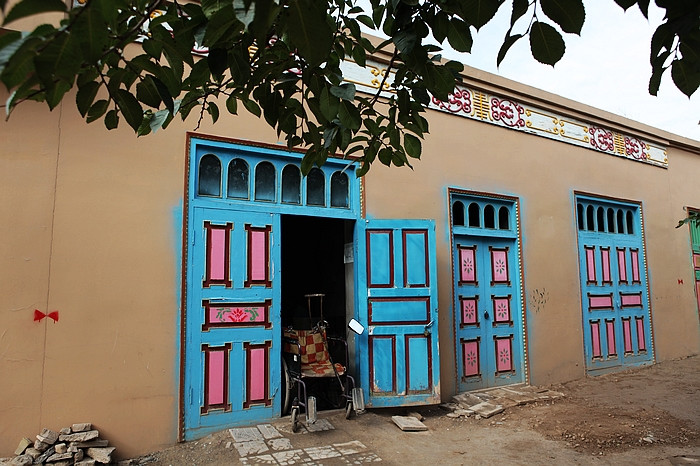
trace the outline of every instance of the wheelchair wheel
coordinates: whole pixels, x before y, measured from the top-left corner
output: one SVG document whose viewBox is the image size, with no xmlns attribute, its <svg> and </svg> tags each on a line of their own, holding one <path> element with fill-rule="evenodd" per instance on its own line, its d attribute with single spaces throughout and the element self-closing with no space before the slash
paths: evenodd
<svg viewBox="0 0 700 466">
<path fill-rule="evenodd" d="M 353 404 L 351 400 L 349 400 L 346 402 L 345 413 L 345 419 L 347 420 L 351 419 L 353 412 Z"/>
<path fill-rule="evenodd" d="M 299 416 L 299 407 L 294 405 L 291 409 L 292 432 L 296 433 L 298 431 L 299 427 L 298 414 Z"/>
<path fill-rule="evenodd" d="M 289 411 L 292 403 L 293 396 L 294 382 L 289 372 L 288 367 L 286 360 L 282 357 L 282 370 L 281 379 L 283 384 L 282 397 L 282 415 L 286 415 Z"/>
</svg>

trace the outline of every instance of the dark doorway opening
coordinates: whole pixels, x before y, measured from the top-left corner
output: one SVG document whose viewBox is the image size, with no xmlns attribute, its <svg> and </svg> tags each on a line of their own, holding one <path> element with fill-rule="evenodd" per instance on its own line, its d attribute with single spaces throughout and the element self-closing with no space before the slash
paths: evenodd
<svg viewBox="0 0 700 466">
<path fill-rule="evenodd" d="M 338 337 L 345 340 L 347 323 L 346 286 L 347 271 L 344 258 L 345 244 L 352 242 L 352 221 L 321 217 L 281 215 L 281 272 L 282 292 L 281 320 L 283 329 L 311 330 L 321 321 L 327 321 L 326 330 L 328 337 Z M 305 378 L 307 394 L 316 398 L 318 410 L 337 408 L 344 406 L 343 394 L 345 381 L 332 376 L 319 378 Z M 298 395 L 296 384 L 283 371 L 283 415 L 289 409 L 290 401 Z M 347 365 L 345 344 L 329 338 L 327 347 L 332 361 Z"/>
<path fill-rule="evenodd" d="M 345 270 L 343 257 L 346 231 L 346 220 L 317 217 L 283 215 L 281 220 L 282 238 L 281 242 L 282 270 L 282 327 L 291 326 L 296 329 L 312 329 L 322 318 L 329 323 L 328 334 L 345 336 L 346 319 Z M 311 312 L 309 312 L 308 294 L 323 294 L 321 307 L 321 298 L 311 298 Z"/>
</svg>

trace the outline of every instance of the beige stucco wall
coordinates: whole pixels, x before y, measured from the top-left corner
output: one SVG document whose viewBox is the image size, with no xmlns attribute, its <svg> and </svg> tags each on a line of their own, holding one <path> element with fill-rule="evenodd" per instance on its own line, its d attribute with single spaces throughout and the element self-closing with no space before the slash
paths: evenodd
<svg viewBox="0 0 700 466">
<path fill-rule="evenodd" d="M 120 129 L 107 132 L 101 121 L 87 126 L 74 107 L 74 97 L 67 96 L 65 103 L 50 113 L 43 104 L 28 103 L 18 107 L 8 122 L 0 121 L 0 265 L 0 458 L 12 454 L 22 436 L 34 436 L 44 427 L 55 429 L 78 422 L 92 422 L 118 448 L 117 457 L 131 457 L 177 441 L 179 381 L 179 323 L 183 194 L 185 182 L 186 132 L 195 128 L 196 118 L 174 122 L 167 130 L 138 139 L 124 122 Z M 274 142 L 274 132 L 251 117 L 222 117 L 215 127 L 218 134 L 256 141 Z M 33 309 L 59 311 L 59 321 L 33 322 Z M 214 135 L 210 122 L 204 121 L 200 131 Z M 0 91 L 0 101 L 8 98 Z"/>
<path fill-rule="evenodd" d="M 167 130 L 137 139 L 127 126 L 107 133 L 100 121 L 86 126 L 68 96 L 63 105 L 50 114 L 42 104 L 24 103 L 7 122 L 0 122 L 0 352 L 0 457 L 11 454 L 21 436 L 31 436 L 43 427 L 57 428 L 76 422 L 91 422 L 118 447 L 119 457 L 134 456 L 174 442 L 177 438 L 182 214 L 187 131 L 197 124 L 192 117 L 185 123 L 175 121 Z M 519 197 L 526 299 L 533 289 L 547 290 L 549 299 L 536 313 L 528 304 L 527 313 L 530 380 L 537 385 L 584 377 L 581 311 L 573 201 L 574 190 L 643 202 L 656 353 L 659 360 L 700 353 L 700 340 L 687 229 L 674 229 L 685 205 L 700 206 L 700 188 L 694 178 L 700 164 L 700 154 L 673 148 L 669 149 L 669 169 L 650 166 L 558 142 L 430 110 L 431 133 L 424 143 L 424 157 L 410 169 L 385 168 L 377 162 L 365 180 L 367 216 L 377 218 L 432 218 L 436 220 L 440 315 L 442 393 L 445 400 L 454 392 L 455 366 L 452 333 L 452 268 L 448 222 L 447 186 Z M 275 133 L 251 116 L 224 117 L 214 126 L 205 121 L 200 133 L 275 144 Z M 32 322 L 34 309 L 60 312 L 60 321 Z M 549 95 L 550 101 L 568 103 Z"/>
<path fill-rule="evenodd" d="M 692 173 L 698 173 L 699 155 L 673 148 L 669 150 L 669 170 L 644 164 L 536 136 L 438 112 L 429 112 L 430 134 L 424 143 L 422 160 L 414 164 L 414 169 L 388 169 L 376 163 L 366 180 L 367 216 L 382 218 L 435 218 L 437 227 L 437 241 L 441 350 L 441 375 L 443 398 L 455 390 L 455 355 L 452 349 L 453 322 L 452 269 L 447 197 L 447 187 L 519 197 L 523 258 L 530 380 L 534 384 L 561 382 L 584 376 L 581 298 L 577 251 L 577 233 L 574 214 L 574 191 L 642 202 L 645 228 L 652 314 L 657 361 L 700 352 L 698 312 L 694 294 L 688 230 L 673 228 L 684 215 L 682 206 L 698 204 L 700 188 Z M 535 312 L 529 298 L 534 289 L 546 290 L 549 300 Z"/>
</svg>

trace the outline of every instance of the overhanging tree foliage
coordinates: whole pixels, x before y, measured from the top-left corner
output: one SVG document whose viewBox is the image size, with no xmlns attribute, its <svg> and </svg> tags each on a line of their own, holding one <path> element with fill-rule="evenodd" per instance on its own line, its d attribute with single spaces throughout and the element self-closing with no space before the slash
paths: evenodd
<svg viewBox="0 0 700 466">
<path fill-rule="evenodd" d="M 85 5 L 68 9 L 63 0 L 23 0 L 8 9 L 8 0 L 0 0 L 4 31 L 0 37 L 0 79 L 11 93 L 6 105 L 7 115 L 24 100 L 44 101 L 53 110 L 71 88 L 77 87 L 76 106 L 88 123 L 101 119 L 109 130 L 117 127 L 122 119 L 140 136 L 167 126 L 178 114 L 183 120 L 192 113 L 218 120 L 221 103 L 234 115 L 240 108 L 261 117 L 283 137 L 289 147 L 306 147 L 302 168 L 304 172 L 337 152 L 358 157 L 362 163 L 357 176 L 365 174 L 375 159 L 386 165 L 410 165 L 410 159 L 421 156 L 421 140 L 429 129 L 423 114 L 431 96 L 445 101 L 457 82 L 463 65 L 454 61 L 442 62 L 439 44 L 446 43 L 460 52 L 471 52 L 473 33 L 490 21 L 506 0 L 370 0 L 366 11 L 353 0 L 203 0 L 197 3 L 160 0 L 88 0 Z M 700 4 L 695 0 L 656 0 L 657 5 L 666 10 L 666 18 L 652 38 L 650 94 L 656 93 L 662 76 L 669 67 L 675 85 L 689 97 L 700 85 Z M 565 53 L 563 33 L 580 34 L 585 18 L 584 0 L 513 0 L 510 25 L 496 59 L 499 65 L 515 42 L 527 36 L 534 59 L 553 66 Z M 380 49 L 389 51 L 393 82 L 390 97 L 358 95 L 353 84 L 344 82 L 340 64 L 349 59 L 364 67 L 368 56 Z M 14 21 L 42 13 L 63 13 L 60 24 L 44 24 L 31 31 L 12 31 Z M 362 32 L 361 24 L 390 38 L 375 47 Z M 649 0 L 613 0 L 624 9 L 637 5 L 646 17 Z M 207 52 L 193 55 L 194 47 Z"/>
</svg>

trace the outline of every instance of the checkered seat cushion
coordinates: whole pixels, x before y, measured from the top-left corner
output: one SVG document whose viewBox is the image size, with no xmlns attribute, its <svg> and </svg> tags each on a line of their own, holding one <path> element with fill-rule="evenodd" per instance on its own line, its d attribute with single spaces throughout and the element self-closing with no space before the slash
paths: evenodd
<svg viewBox="0 0 700 466">
<path fill-rule="evenodd" d="M 324 341 L 324 336 L 321 332 L 310 330 L 285 330 L 285 337 L 297 338 L 301 347 L 301 372 L 303 377 L 334 377 L 335 373 L 331 364 L 330 358 L 327 347 Z M 342 375 L 345 369 L 341 364 L 335 364 L 338 375 Z"/>
</svg>

